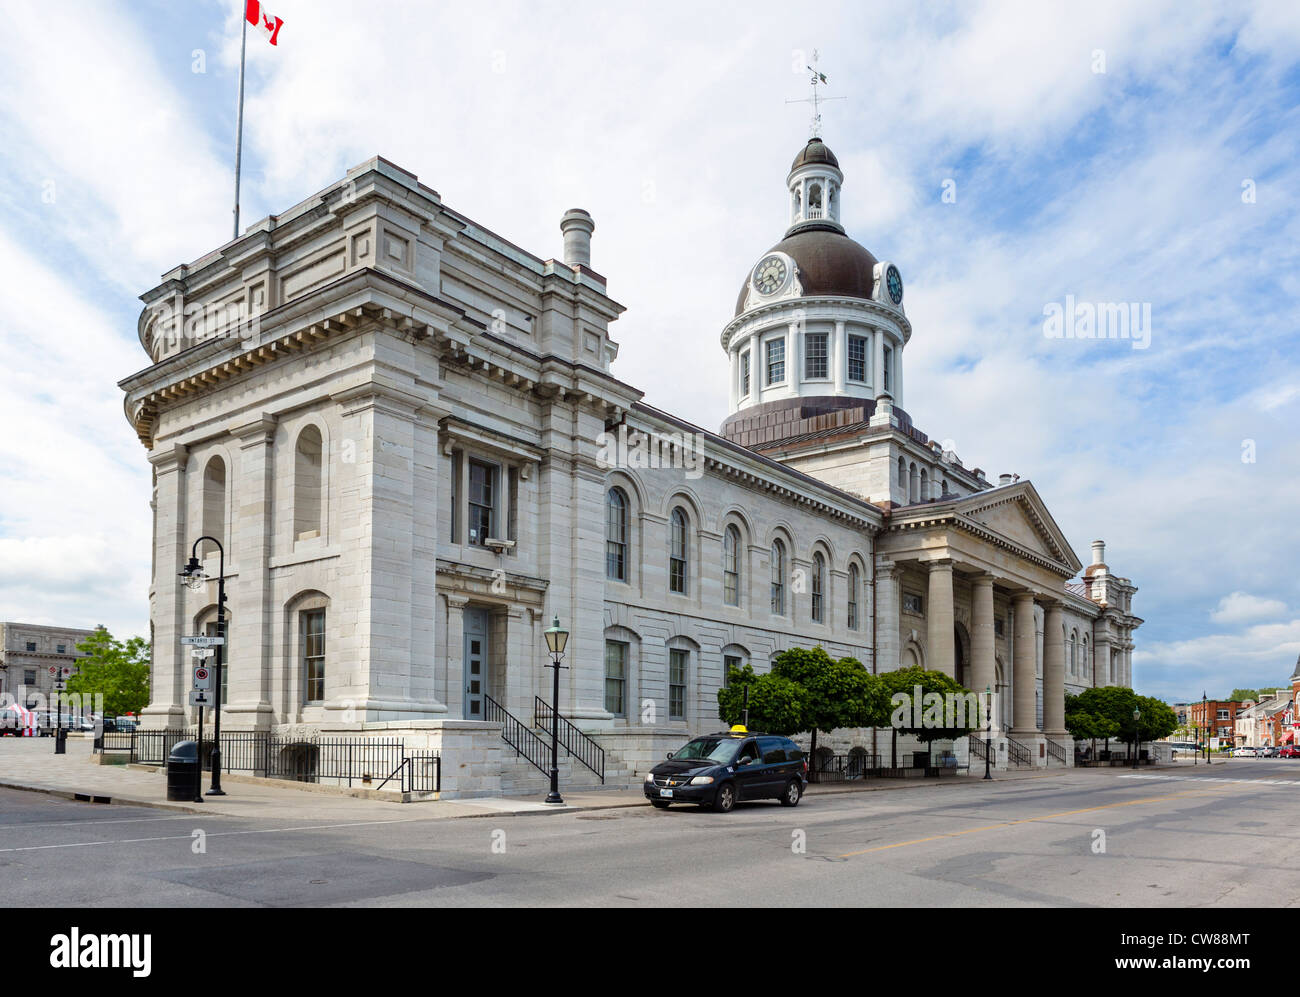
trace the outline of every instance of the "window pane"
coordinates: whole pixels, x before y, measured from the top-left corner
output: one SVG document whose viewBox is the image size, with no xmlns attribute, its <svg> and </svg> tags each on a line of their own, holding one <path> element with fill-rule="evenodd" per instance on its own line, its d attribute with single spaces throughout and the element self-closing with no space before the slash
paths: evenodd
<svg viewBox="0 0 1300 997">
<path fill-rule="evenodd" d="M 669 674 L 669 713 L 670 719 L 684 719 L 684 707 L 687 669 L 689 652 L 685 650 L 672 649 L 670 653 Z"/>
<path fill-rule="evenodd" d="M 848 336 L 848 365 L 847 376 L 850 381 L 862 382 L 866 380 L 866 338 L 858 336 Z"/>
<path fill-rule="evenodd" d="M 626 666 L 627 644 L 607 640 L 605 662 L 605 711 L 618 716 L 626 716 L 625 700 Z"/>
<path fill-rule="evenodd" d="M 767 357 L 767 384 L 779 383 L 785 380 L 785 339 L 770 340 L 766 345 Z"/>
<path fill-rule="evenodd" d="M 607 563 L 606 568 L 608 578 L 619 581 L 626 581 L 627 527 L 627 501 L 619 489 L 611 489 L 607 494 L 606 552 Z"/>
<path fill-rule="evenodd" d="M 827 335 L 823 333 L 816 334 L 806 334 L 804 338 L 805 346 L 805 378 L 824 378 L 828 376 L 828 361 L 827 357 L 828 341 Z"/>
<path fill-rule="evenodd" d="M 741 381 L 740 394 L 743 396 L 748 396 L 750 392 L 751 376 L 751 361 L 749 352 L 745 352 L 741 354 L 740 362 L 741 364 Z"/>
<path fill-rule="evenodd" d="M 685 514 L 679 507 L 672 512 L 670 546 L 670 590 L 675 593 L 685 594 L 687 590 L 687 520 Z"/>
</svg>

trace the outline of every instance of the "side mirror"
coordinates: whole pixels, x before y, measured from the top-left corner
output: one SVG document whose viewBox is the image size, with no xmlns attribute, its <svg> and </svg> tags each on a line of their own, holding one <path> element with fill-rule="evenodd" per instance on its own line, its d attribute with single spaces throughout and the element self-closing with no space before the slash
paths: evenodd
<svg viewBox="0 0 1300 997">
<path fill-rule="evenodd" d="M 667 753 L 665 757 L 668 759 L 672 759 L 675 753 L 671 751 Z"/>
</svg>

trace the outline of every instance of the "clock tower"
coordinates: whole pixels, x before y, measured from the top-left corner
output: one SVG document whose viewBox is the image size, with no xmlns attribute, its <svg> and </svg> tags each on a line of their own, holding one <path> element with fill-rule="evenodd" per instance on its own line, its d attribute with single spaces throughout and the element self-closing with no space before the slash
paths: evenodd
<svg viewBox="0 0 1300 997">
<path fill-rule="evenodd" d="M 912 330 L 903 308 L 903 282 L 897 266 L 874 255 L 847 235 L 841 220 L 841 191 L 845 179 L 835 154 L 816 135 L 798 152 L 787 175 L 789 223 L 783 239 L 755 260 L 739 293 L 734 317 L 722 332 L 721 344 L 730 362 L 730 406 L 722 434 L 741 442 L 757 442 L 753 430 L 768 438 L 777 426 L 801 424 L 830 413 L 855 411 L 865 420 L 881 408 L 900 414 L 904 396 L 902 354 Z"/>
</svg>

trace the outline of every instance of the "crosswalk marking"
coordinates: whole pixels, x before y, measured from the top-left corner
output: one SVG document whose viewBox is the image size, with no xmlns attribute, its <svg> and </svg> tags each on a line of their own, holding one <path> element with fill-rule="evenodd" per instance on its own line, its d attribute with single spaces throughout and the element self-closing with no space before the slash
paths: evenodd
<svg viewBox="0 0 1300 997">
<path fill-rule="evenodd" d="M 1126 779 L 1160 780 L 1169 781 L 1187 781 L 1244 784 L 1266 786 L 1293 786 L 1300 785 L 1300 780 L 1256 779 L 1188 775 L 1144 774 L 1127 774 L 1119 777 Z"/>
</svg>

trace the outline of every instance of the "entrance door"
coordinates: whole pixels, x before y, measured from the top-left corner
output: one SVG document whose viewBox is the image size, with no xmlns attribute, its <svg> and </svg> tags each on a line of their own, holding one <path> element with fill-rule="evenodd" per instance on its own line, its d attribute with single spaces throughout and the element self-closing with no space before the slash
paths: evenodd
<svg viewBox="0 0 1300 997">
<path fill-rule="evenodd" d="M 484 716 L 484 700 L 487 665 L 488 614 L 484 609 L 466 608 L 463 612 L 464 643 L 463 656 L 463 716 L 470 720 L 482 720 Z"/>
</svg>

